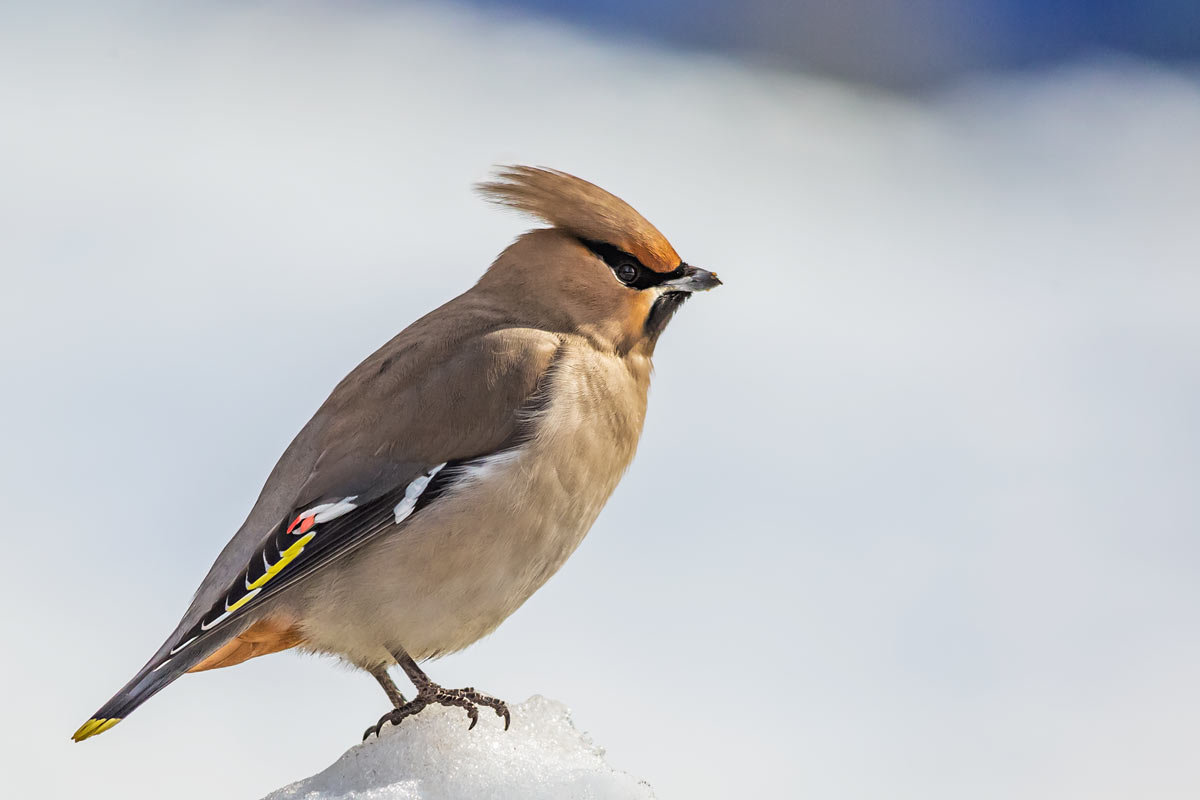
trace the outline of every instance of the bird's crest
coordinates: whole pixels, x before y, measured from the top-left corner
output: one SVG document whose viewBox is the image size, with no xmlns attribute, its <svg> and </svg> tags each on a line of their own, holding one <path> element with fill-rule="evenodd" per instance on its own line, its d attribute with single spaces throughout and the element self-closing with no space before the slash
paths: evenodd
<svg viewBox="0 0 1200 800">
<path fill-rule="evenodd" d="M 651 224 L 627 203 L 596 185 L 564 172 L 545 168 L 522 166 L 499 167 L 494 181 L 477 184 L 477 189 L 489 200 L 527 213 L 583 239 L 606 243 L 633 255 L 647 267 L 659 272 L 669 272 L 680 265 L 681 259 L 666 238 Z"/>
</svg>

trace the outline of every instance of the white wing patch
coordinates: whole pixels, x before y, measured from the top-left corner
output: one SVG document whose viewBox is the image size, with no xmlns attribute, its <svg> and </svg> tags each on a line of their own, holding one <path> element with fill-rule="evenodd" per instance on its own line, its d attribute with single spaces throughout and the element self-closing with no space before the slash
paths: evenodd
<svg viewBox="0 0 1200 800">
<path fill-rule="evenodd" d="M 358 496 L 350 496 L 333 503 L 326 503 L 315 506 L 303 512 L 298 517 L 303 518 L 312 516 L 314 523 L 321 523 L 335 519 L 354 509 L 357 505 L 353 502 Z"/>
<path fill-rule="evenodd" d="M 404 497 L 394 508 L 395 522 L 398 524 L 411 515 L 420 496 L 424 492 L 432 478 L 446 465 L 446 461 L 433 468 L 423 475 L 413 480 L 406 488 Z"/>
</svg>

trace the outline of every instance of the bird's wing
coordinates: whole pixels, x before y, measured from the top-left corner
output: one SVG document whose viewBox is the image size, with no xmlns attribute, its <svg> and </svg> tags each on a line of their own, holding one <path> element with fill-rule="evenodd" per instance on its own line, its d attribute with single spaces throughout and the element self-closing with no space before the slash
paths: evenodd
<svg viewBox="0 0 1200 800">
<path fill-rule="evenodd" d="M 507 449 L 520 442 L 529 413 L 542 401 L 541 388 L 560 345 L 559 337 L 541 330 L 511 327 L 500 311 L 482 306 L 467 293 L 413 324 L 352 371 L 338 386 L 280 460 L 244 526 L 217 559 L 176 631 L 137 675 L 76 734 L 85 739 L 131 711 L 185 671 L 201 662 L 258 618 L 265 601 L 356 549 L 370 538 L 418 513 L 440 490 L 439 474 L 455 465 Z"/>
<path fill-rule="evenodd" d="M 333 497 L 297 511 L 290 521 L 283 521 L 230 584 L 222 596 L 172 647 L 167 656 L 172 658 L 212 636 L 221 634 L 226 626 L 240 627 L 238 621 L 264 601 L 355 549 L 364 542 L 386 529 L 403 522 L 439 491 L 430 484 L 445 466 L 444 462 L 418 472 L 408 483 L 375 485 L 363 490 L 365 494 Z"/>
<path fill-rule="evenodd" d="M 540 380 L 549 367 L 560 341 L 551 334 L 527 329 L 494 328 L 472 334 L 459 325 L 453 335 L 444 322 L 426 331 L 420 322 L 365 361 L 340 384 L 318 414 L 328 420 L 321 430 L 318 454 L 288 513 L 276 522 L 222 586 L 207 610 L 176 638 L 167 655 L 172 657 L 227 626 L 236 628 L 238 619 L 278 593 L 340 558 L 379 533 L 406 520 L 435 498 L 457 465 L 511 447 L 521 434 L 522 410 L 537 402 Z"/>
</svg>

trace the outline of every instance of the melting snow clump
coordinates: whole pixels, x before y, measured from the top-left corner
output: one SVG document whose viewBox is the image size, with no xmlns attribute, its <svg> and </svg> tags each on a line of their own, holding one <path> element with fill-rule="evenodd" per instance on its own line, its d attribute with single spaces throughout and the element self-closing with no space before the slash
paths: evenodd
<svg viewBox="0 0 1200 800">
<path fill-rule="evenodd" d="M 385 726 L 380 737 L 355 746 L 323 772 L 275 791 L 263 800 L 561 800 L 653 800 L 654 794 L 646 783 L 610 767 L 604 759 L 604 751 L 575 727 L 565 705 L 536 695 L 518 706 L 511 706 L 512 726 L 505 732 L 502 720 L 483 707 L 475 730 L 467 730 L 468 721 L 461 708 L 429 707 L 395 727 Z"/>
</svg>

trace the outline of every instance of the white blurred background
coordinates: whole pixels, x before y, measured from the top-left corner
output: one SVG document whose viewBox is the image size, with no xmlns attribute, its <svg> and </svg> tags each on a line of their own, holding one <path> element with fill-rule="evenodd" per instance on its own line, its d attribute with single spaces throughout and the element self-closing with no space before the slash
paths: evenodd
<svg viewBox="0 0 1200 800">
<path fill-rule="evenodd" d="M 9 6 L 0 12 L 0 321 L 3 695 L 0 791 L 5 797 L 254 797 L 326 766 L 386 709 L 372 679 L 291 652 L 180 680 L 107 735 L 75 746 L 69 734 L 142 664 L 173 626 L 214 556 L 243 519 L 278 454 L 346 370 L 413 319 L 466 288 L 527 222 L 481 203 L 469 190 L 496 163 L 539 163 L 573 172 L 622 195 L 665 232 L 687 261 L 719 271 L 727 286 L 687 304 L 664 336 L 639 458 L 583 546 L 554 579 L 492 637 L 428 668 L 435 679 L 519 701 L 537 692 L 566 702 L 616 766 L 651 782 L 661 798 L 1195 798 L 1200 791 L 1200 582 L 1200 72 L 1131 57 L 1084 57 L 1030 71 L 955 75 L 920 91 L 893 92 L 696 47 L 687 49 L 492 7 L 390 4 L 199 3 Z"/>
</svg>

